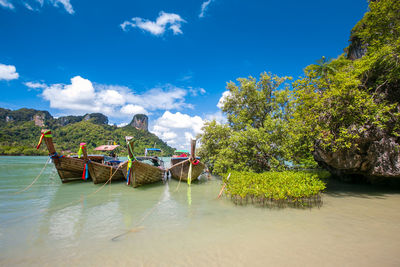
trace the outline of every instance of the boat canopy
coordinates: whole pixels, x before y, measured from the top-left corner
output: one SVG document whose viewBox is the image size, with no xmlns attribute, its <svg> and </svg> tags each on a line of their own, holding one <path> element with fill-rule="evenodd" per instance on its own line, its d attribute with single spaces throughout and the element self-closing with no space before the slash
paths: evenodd
<svg viewBox="0 0 400 267">
<path fill-rule="evenodd" d="M 155 148 L 148 148 L 144 149 L 147 151 L 152 151 L 161 152 L 161 149 Z"/>
<path fill-rule="evenodd" d="M 118 147 L 120 146 L 118 145 L 104 145 L 97 147 L 93 150 L 100 151 L 112 151 Z"/>
<path fill-rule="evenodd" d="M 184 153 L 188 154 L 190 152 L 187 150 L 175 150 L 174 154 L 175 153 Z"/>
<path fill-rule="evenodd" d="M 145 148 L 145 156 L 147 156 L 148 152 L 162 152 L 161 149 L 155 148 Z"/>
</svg>

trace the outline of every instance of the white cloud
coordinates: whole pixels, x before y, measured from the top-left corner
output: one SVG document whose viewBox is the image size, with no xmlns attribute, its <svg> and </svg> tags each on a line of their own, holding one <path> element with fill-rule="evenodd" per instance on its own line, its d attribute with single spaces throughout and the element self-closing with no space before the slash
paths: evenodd
<svg viewBox="0 0 400 267">
<path fill-rule="evenodd" d="M 112 90 L 107 90 L 99 91 L 98 93 L 98 97 L 102 103 L 107 103 L 111 105 L 121 105 L 125 104 L 125 99 L 123 95 L 119 92 L 117 90 L 111 89 Z"/>
<path fill-rule="evenodd" d="M 34 11 L 33 7 L 29 4 L 25 2 L 24 5 L 28 10 Z"/>
<path fill-rule="evenodd" d="M 125 123 L 121 123 L 116 126 L 118 127 L 123 127 L 128 125 L 128 123 L 124 122 Z"/>
<path fill-rule="evenodd" d="M 207 91 L 203 88 L 196 88 L 188 87 L 190 92 L 192 96 L 196 96 L 200 94 L 200 95 L 204 95 L 206 92 Z"/>
<path fill-rule="evenodd" d="M 10 0 L 0 0 L 0 6 L 2 6 L 6 8 L 13 9 L 15 8 L 13 4 L 11 3 L 14 1 L 22 5 L 29 10 L 34 11 L 39 11 L 40 8 L 42 8 L 45 2 L 54 6 L 55 7 L 62 7 L 70 14 L 74 14 L 75 12 L 72 5 L 69 0 L 28 0 L 24 1 Z"/>
<path fill-rule="evenodd" d="M 85 111 L 97 112 L 104 111 L 98 101 L 96 101 L 96 96 L 95 91 L 92 82 L 79 76 L 75 76 L 75 77 L 71 79 L 71 85 L 54 84 L 44 89 L 42 94 L 43 98 L 50 101 L 50 107 L 55 108 L 62 109 L 66 109 L 78 111 Z"/>
<path fill-rule="evenodd" d="M 138 105 L 129 104 L 124 106 L 123 106 L 120 111 L 121 112 L 128 115 L 141 114 L 148 114 L 148 113 L 142 106 Z"/>
<path fill-rule="evenodd" d="M 223 93 L 217 105 L 218 108 L 222 109 L 223 106 L 225 102 L 225 100 L 231 96 L 231 92 L 230 91 L 227 91 L 223 92 Z"/>
<path fill-rule="evenodd" d="M 0 0 L 0 6 L 5 7 L 3 8 L 14 9 L 14 7 L 12 3 L 10 2 L 12 1 L 4 0 Z"/>
<path fill-rule="evenodd" d="M 156 120 L 151 130 L 154 133 L 170 145 L 179 149 L 189 149 L 190 142 L 190 138 L 194 138 L 197 134 L 201 133 L 201 129 L 204 125 L 204 121 L 201 117 L 197 116 L 191 116 L 187 114 L 183 114 L 179 112 L 173 113 L 169 111 L 165 111 L 163 115 Z"/>
<path fill-rule="evenodd" d="M 227 118 L 226 117 L 221 111 L 217 111 L 217 112 L 205 115 L 205 121 L 210 121 L 215 120 L 217 123 L 222 124 L 226 123 L 227 122 Z"/>
<path fill-rule="evenodd" d="M 70 0 L 51 0 L 51 1 L 55 7 L 63 6 L 68 13 L 70 14 L 74 14 L 75 12 L 70 2 Z"/>
<path fill-rule="evenodd" d="M 25 85 L 33 89 L 43 89 L 41 96 L 46 100 L 50 102 L 50 107 L 66 111 L 73 114 L 82 114 L 90 112 L 99 112 L 113 118 L 122 118 L 131 119 L 134 114 L 150 114 L 150 111 L 163 110 L 177 110 L 194 108 L 185 102 L 185 98 L 188 93 L 189 89 L 179 88 L 169 84 L 164 86 L 151 89 L 141 94 L 135 93 L 130 89 L 126 87 L 113 85 L 105 85 L 93 83 L 91 81 L 80 76 L 76 76 L 71 79 L 71 84 L 57 84 L 47 85 L 43 83 L 33 82 L 26 82 Z"/>
<path fill-rule="evenodd" d="M 8 65 L 2 64 L 0 62 L 0 80 L 12 80 L 17 79 L 19 78 L 19 74 L 16 71 L 16 67 L 12 65 Z"/>
<path fill-rule="evenodd" d="M 120 26 L 122 30 L 126 31 L 128 27 L 136 28 L 136 27 L 149 32 L 154 35 L 159 36 L 163 35 L 166 30 L 168 25 L 169 25 L 168 29 L 172 30 L 175 35 L 179 34 L 183 34 L 181 27 L 181 23 L 187 22 L 177 14 L 171 13 L 166 13 L 162 10 L 155 22 L 150 20 L 137 17 L 132 18 L 130 21 L 124 21 Z"/>
<path fill-rule="evenodd" d="M 203 2 L 201 6 L 201 11 L 199 15 L 200 18 L 203 18 L 207 9 L 209 5 L 213 0 L 210 0 Z"/>
<path fill-rule="evenodd" d="M 25 82 L 24 84 L 28 87 L 34 89 L 42 89 L 47 88 L 47 85 L 43 83 L 35 82 Z"/>
</svg>

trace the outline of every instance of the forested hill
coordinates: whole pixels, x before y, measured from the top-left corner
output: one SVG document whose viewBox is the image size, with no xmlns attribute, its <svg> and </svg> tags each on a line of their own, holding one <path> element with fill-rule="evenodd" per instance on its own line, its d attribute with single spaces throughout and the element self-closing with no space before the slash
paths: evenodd
<svg viewBox="0 0 400 267">
<path fill-rule="evenodd" d="M 137 129 L 132 123 L 124 127 L 113 126 L 108 124 L 108 118 L 102 114 L 98 113 L 87 114 L 83 116 L 69 116 L 53 118 L 49 112 L 23 108 L 18 110 L 11 110 L 0 108 L 0 155 L 46 155 L 48 154 L 45 144 L 37 152 L 36 145 L 40 137 L 41 129 L 50 129 L 53 135 L 53 139 L 57 151 L 66 154 L 76 154 L 79 148 L 79 143 L 83 142 L 87 143 L 89 153 L 93 153 L 95 147 L 105 144 L 110 140 L 120 145 L 118 154 L 123 156 L 127 153 L 126 149 L 125 136 L 133 136 L 135 140 L 135 154 L 143 154 L 146 147 L 153 147 L 154 145 L 162 150 L 165 156 L 173 154 L 174 149 L 169 146 L 155 135 L 143 129 Z"/>
</svg>

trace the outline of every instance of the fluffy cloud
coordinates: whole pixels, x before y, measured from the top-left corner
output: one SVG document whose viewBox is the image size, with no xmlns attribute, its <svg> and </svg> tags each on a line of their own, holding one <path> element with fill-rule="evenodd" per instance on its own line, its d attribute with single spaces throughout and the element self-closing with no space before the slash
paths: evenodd
<svg viewBox="0 0 400 267">
<path fill-rule="evenodd" d="M 201 133 L 201 129 L 204 125 L 204 121 L 201 117 L 197 116 L 190 116 L 179 112 L 173 113 L 169 111 L 165 111 L 163 115 L 156 120 L 154 125 L 151 130 L 154 133 L 170 145 L 179 149 L 189 149 L 190 141 L 191 138 L 195 138 L 197 134 Z"/>
<path fill-rule="evenodd" d="M 25 85 L 29 88 L 28 91 L 34 90 L 37 91 L 41 91 L 39 90 L 44 89 L 48 87 L 46 84 L 37 82 L 25 82 L 24 85 Z"/>
<path fill-rule="evenodd" d="M 70 2 L 70 0 L 51 0 L 51 1 L 55 7 L 63 6 L 68 13 L 70 14 L 74 14 L 75 12 Z"/>
<path fill-rule="evenodd" d="M 196 88 L 188 87 L 190 92 L 192 96 L 198 96 L 200 93 L 200 95 L 204 95 L 206 92 L 207 91 L 203 88 Z"/>
<path fill-rule="evenodd" d="M 26 8 L 32 11 L 39 11 L 42 6 L 43 8 L 43 6 L 45 2 L 52 5 L 56 7 L 62 7 L 70 14 L 74 14 L 75 12 L 70 2 L 70 0 L 29 0 L 27 1 L 20 1 L 20 5 L 21 4 Z M 14 5 L 12 4 L 12 0 L 0 0 L 0 6 L 11 9 L 14 9 Z"/>
<path fill-rule="evenodd" d="M 0 64 L 0 80 L 10 80 L 17 79 L 19 78 L 19 74 L 16 71 L 16 67 L 12 65 L 10 65 Z"/>
<path fill-rule="evenodd" d="M 231 96 L 231 92 L 230 91 L 227 91 L 223 92 L 223 93 L 217 105 L 218 108 L 222 109 L 223 106 L 225 102 L 225 100 Z"/>
<path fill-rule="evenodd" d="M 161 110 L 179 110 L 185 108 L 193 108 L 192 105 L 185 103 L 185 98 L 189 90 L 170 85 L 154 88 L 141 94 L 134 93 L 131 89 L 121 86 L 96 84 L 80 76 L 76 76 L 71 79 L 71 84 L 57 84 L 47 85 L 43 83 L 31 82 L 26 82 L 25 85 L 33 89 L 43 89 L 41 96 L 50 102 L 50 107 L 67 111 L 74 114 L 81 114 L 89 112 L 100 112 L 108 116 L 116 118 L 131 118 L 132 115 L 141 113 L 150 115 L 150 111 Z"/>
<path fill-rule="evenodd" d="M 0 0 L 0 6 L 5 7 L 3 8 L 14 9 L 14 7 L 12 3 L 10 2 L 12 1 L 4 0 Z"/>
<path fill-rule="evenodd" d="M 209 5 L 213 0 L 210 0 L 203 2 L 201 6 L 201 11 L 199 15 L 200 18 L 204 17 L 206 11 Z"/>
<path fill-rule="evenodd" d="M 120 111 L 121 112 L 128 115 L 141 114 L 148 114 L 148 113 L 142 106 L 138 105 L 129 104 L 124 106 L 123 106 Z"/>
<path fill-rule="evenodd" d="M 205 121 L 209 121 L 216 120 L 217 123 L 222 124 L 223 124 L 227 122 L 227 118 L 226 117 L 221 111 L 217 111 L 217 112 L 205 115 Z"/>
<path fill-rule="evenodd" d="M 130 27 L 134 28 L 136 27 L 149 32 L 154 35 L 159 36 L 163 35 L 168 27 L 168 29 L 172 30 L 175 35 L 179 34 L 183 34 L 181 27 L 181 23 L 187 22 L 177 14 L 171 13 L 166 13 L 161 11 L 158 17 L 155 22 L 150 20 L 137 17 L 132 18 L 130 21 L 125 21 L 119 26 L 125 31 Z"/>
</svg>

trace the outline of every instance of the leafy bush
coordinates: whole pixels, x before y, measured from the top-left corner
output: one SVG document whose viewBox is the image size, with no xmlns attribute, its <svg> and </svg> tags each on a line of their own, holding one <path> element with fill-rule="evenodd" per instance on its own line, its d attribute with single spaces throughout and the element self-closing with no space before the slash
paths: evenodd
<svg viewBox="0 0 400 267">
<path fill-rule="evenodd" d="M 232 171 L 229 179 L 227 182 L 227 175 L 224 175 L 224 182 L 227 184 L 226 189 L 226 194 L 232 198 L 235 203 L 245 203 L 250 199 L 254 202 L 261 204 L 291 204 L 297 206 L 301 206 L 317 204 L 321 201 L 319 193 L 325 189 L 325 183 L 320 179 L 325 179 L 330 175 L 326 172 L 308 172 L 304 171 L 294 172 L 292 171 L 256 173 Z"/>
</svg>

